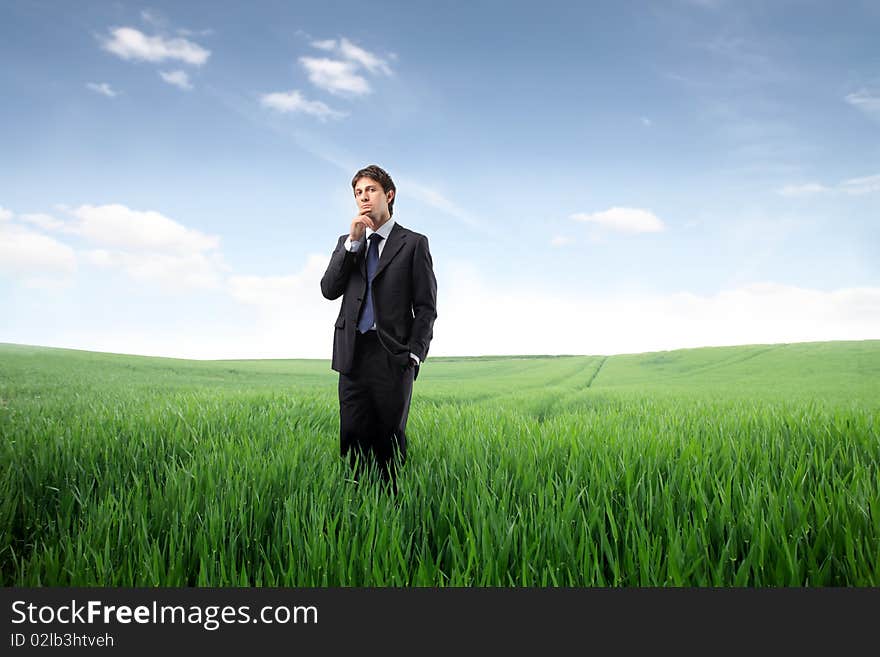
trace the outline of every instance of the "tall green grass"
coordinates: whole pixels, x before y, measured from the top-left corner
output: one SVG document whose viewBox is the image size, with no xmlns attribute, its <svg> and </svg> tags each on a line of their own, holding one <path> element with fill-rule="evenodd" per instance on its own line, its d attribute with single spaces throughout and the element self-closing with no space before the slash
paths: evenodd
<svg viewBox="0 0 880 657">
<path fill-rule="evenodd" d="M 876 414 L 880 397 L 880 341 L 689 349 L 640 355 L 457 359 L 429 358 L 416 381 L 408 428 L 408 460 L 399 477 L 400 494 L 394 499 L 368 478 L 355 487 L 339 454 L 337 380 L 326 361 L 189 361 L 0 345 L 0 565 L 3 585 L 200 586 L 618 586 L 665 585 L 803 586 L 880 584 L 880 442 Z"/>
</svg>

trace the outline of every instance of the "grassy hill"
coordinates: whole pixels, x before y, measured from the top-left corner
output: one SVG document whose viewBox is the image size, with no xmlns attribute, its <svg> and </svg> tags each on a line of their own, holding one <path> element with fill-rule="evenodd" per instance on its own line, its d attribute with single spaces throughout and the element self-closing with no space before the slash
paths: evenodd
<svg viewBox="0 0 880 657">
<path fill-rule="evenodd" d="M 560 386 L 567 389 L 631 390 L 658 395 L 666 392 L 740 396 L 762 396 L 781 399 L 808 398 L 825 401 L 871 404 L 880 401 L 880 340 L 867 340 L 694 348 L 612 356 L 536 356 L 428 357 L 417 382 L 421 394 L 445 396 L 465 390 L 483 398 L 501 396 L 521 390 Z M 149 389 L 195 389 L 207 387 L 234 390 L 334 387 L 339 376 L 330 369 L 329 360 L 299 359 L 201 361 L 105 353 L 0 343 L 0 387 L 26 378 L 46 389 L 87 384 L 112 388 L 122 384 Z"/>
<path fill-rule="evenodd" d="M 372 483 L 353 489 L 338 451 L 337 375 L 326 360 L 194 361 L 0 344 L 0 584 L 13 585 L 235 586 L 388 585 L 875 585 L 880 584 L 880 431 L 876 415 L 880 396 L 880 340 L 697 348 L 629 355 L 453 358 L 429 357 L 415 385 L 408 429 L 409 447 L 398 499 L 389 499 Z"/>
</svg>

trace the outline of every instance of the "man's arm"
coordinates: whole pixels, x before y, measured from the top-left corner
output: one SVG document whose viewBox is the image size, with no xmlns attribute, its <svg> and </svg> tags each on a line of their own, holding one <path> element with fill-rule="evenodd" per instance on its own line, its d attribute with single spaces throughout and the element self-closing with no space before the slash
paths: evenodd
<svg viewBox="0 0 880 657">
<path fill-rule="evenodd" d="M 327 269 L 321 280 L 321 290 L 324 297 L 330 300 L 336 299 L 344 293 L 347 281 L 357 257 L 357 247 L 361 246 L 359 242 L 351 242 L 349 237 L 341 236 L 332 255 Z"/>
<path fill-rule="evenodd" d="M 414 321 L 413 321 L 409 346 L 410 352 L 422 362 L 426 359 L 433 334 L 433 325 L 437 316 L 436 305 L 437 286 L 427 237 L 421 236 L 415 247 L 413 257 L 412 284 Z"/>
</svg>

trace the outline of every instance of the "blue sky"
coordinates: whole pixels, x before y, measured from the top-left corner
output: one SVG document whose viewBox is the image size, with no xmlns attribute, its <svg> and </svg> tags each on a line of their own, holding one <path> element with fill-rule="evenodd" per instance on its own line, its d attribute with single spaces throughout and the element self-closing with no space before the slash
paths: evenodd
<svg viewBox="0 0 880 657">
<path fill-rule="evenodd" d="M 338 303 L 322 299 L 318 283 L 337 240 L 356 213 L 349 180 L 357 169 L 374 162 L 387 169 L 397 184 L 396 221 L 429 237 L 438 283 L 438 316 L 430 355 L 569 353 L 611 354 L 714 345 L 880 338 L 880 5 L 874 2 L 745 2 L 669 0 L 665 2 L 249 3 L 1 2 L 0 10 L 1 85 L 0 120 L 0 304 L 0 341 L 190 358 L 329 358 Z"/>
</svg>

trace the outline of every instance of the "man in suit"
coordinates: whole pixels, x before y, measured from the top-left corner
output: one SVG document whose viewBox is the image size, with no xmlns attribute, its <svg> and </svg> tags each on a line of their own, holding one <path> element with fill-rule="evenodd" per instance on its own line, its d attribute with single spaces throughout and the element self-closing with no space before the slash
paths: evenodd
<svg viewBox="0 0 880 657">
<path fill-rule="evenodd" d="M 342 295 L 343 299 L 334 330 L 332 369 L 339 372 L 340 435 L 341 457 L 348 457 L 356 477 L 373 460 L 378 465 L 383 479 L 397 492 L 396 471 L 406 460 L 406 426 L 414 382 L 427 356 L 436 316 L 436 280 L 427 237 L 402 226 L 392 218 L 396 187 L 387 172 L 373 164 L 355 173 L 352 186 L 359 214 L 352 220 L 349 232 L 340 236 L 321 283 L 323 297 L 333 300 Z"/>
</svg>

